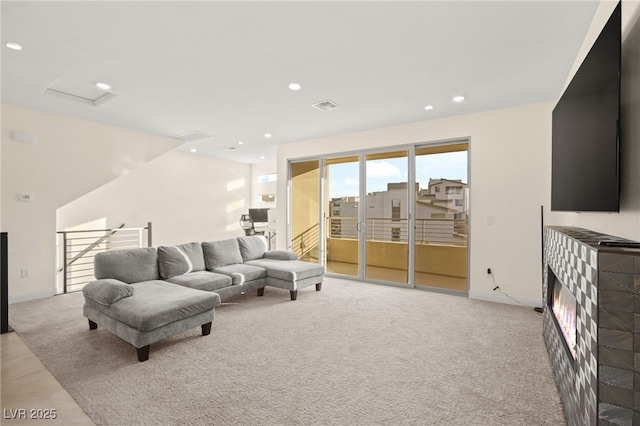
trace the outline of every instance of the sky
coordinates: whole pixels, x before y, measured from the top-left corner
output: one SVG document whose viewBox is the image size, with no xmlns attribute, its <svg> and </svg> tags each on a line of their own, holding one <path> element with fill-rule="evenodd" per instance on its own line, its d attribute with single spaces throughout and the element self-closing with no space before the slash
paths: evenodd
<svg viewBox="0 0 640 426">
<path fill-rule="evenodd" d="M 454 152 L 416 156 L 416 177 L 421 189 L 427 189 L 429 178 L 461 179 L 464 183 L 468 183 L 467 172 L 467 151 Z M 392 158 L 367 161 L 367 181 L 366 192 L 385 191 L 389 182 L 407 182 L 407 168 L 408 158 L 403 158 Z M 329 165 L 330 189 L 329 199 L 347 196 L 358 196 L 359 187 L 358 182 L 358 163 L 342 163 Z"/>
</svg>

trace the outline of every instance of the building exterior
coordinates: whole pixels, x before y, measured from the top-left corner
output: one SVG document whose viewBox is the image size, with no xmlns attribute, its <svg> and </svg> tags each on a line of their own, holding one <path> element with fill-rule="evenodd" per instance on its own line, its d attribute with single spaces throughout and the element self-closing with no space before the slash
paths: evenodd
<svg viewBox="0 0 640 426">
<path fill-rule="evenodd" d="M 466 242 L 467 188 L 467 184 L 460 180 L 430 179 L 428 188 L 424 190 L 419 189 L 419 183 L 415 184 L 416 203 L 415 210 L 416 241 L 425 243 L 431 241 L 458 243 Z M 409 214 L 412 210 L 408 202 L 408 182 L 399 183 L 388 183 L 386 191 L 378 191 L 367 194 L 365 209 L 367 240 L 407 242 L 407 230 Z M 332 238 L 357 238 L 358 207 L 359 197 L 343 197 L 330 200 L 329 224 Z"/>
</svg>

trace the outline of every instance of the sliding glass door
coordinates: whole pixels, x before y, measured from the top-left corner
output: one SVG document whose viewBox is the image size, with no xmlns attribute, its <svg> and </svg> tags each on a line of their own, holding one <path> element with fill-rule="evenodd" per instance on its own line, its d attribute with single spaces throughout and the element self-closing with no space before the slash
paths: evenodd
<svg viewBox="0 0 640 426">
<path fill-rule="evenodd" d="M 410 287 L 419 286 L 457 291 L 467 291 L 467 221 L 468 209 L 467 146 L 466 142 L 432 145 L 421 145 L 385 151 L 364 151 L 338 156 L 326 156 L 316 159 L 290 163 L 290 246 L 302 259 L 323 264 L 328 273 L 365 280 L 403 285 Z"/>
<path fill-rule="evenodd" d="M 303 260 L 315 263 L 320 263 L 320 213 L 320 161 L 315 159 L 310 161 L 294 162 L 290 164 L 290 233 L 291 237 L 290 248 Z"/>
<path fill-rule="evenodd" d="M 468 213 L 467 142 L 447 145 L 415 147 L 415 174 L 420 187 L 415 202 L 414 284 L 463 291 L 467 291 L 467 246 L 468 232 L 467 219 Z"/>
<path fill-rule="evenodd" d="M 359 277 L 360 252 L 359 245 L 360 226 L 359 222 L 360 178 L 360 156 L 335 157 L 327 158 L 325 164 L 325 183 L 324 187 L 326 204 L 325 213 L 327 218 L 325 227 L 326 247 L 326 272 Z"/>
<path fill-rule="evenodd" d="M 410 209 L 409 201 L 408 168 L 408 154 L 407 150 L 388 152 L 372 153 L 366 154 L 366 194 L 364 199 L 365 231 L 366 244 L 365 249 L 365 278 L 398 283 L 408 283 L 407 267 L 408 261 L 408 221 Z"/>
</svg>

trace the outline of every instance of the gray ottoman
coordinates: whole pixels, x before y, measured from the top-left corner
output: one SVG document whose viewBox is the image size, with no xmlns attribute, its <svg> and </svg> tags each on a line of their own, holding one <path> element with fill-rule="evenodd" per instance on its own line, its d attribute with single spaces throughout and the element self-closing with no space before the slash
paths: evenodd
<svg viewBox="0 0 640 426">
<path fill-rule="evenodd" d="M 325 270 L 323 266 L 308 262 L 296 260 L 287 260 L 287 261 L 265 258 L 247 261 L 245 264 L 263 267 L 267 272 L 267 285 L 288 290 L 290 291 L 291 300 L 296 300 L 298 290 L 312 285 L 316 285 L 316 291 L 320 291 L 324 276 Z M 258 289 L 259 295 L 263 294 L 264 289 Z"/>
<path fill-rule="evenodd" d="M 93 330 L 99 325 L 137 348 L 139 361 L 146 361 L 149 356 L 150 344 L 169 336 L 198 326 L 202 327 L 202 335 L 210 334 L 215 308 L 221 304 L 219 294 L 194 289 L 157 280 L 129 284 L 113 279 L 101 279 L 87 284 L 84 288 L 85 303 L 83 307 L 83 314 L 89 321 L 89 327 Z"/>
</svg>

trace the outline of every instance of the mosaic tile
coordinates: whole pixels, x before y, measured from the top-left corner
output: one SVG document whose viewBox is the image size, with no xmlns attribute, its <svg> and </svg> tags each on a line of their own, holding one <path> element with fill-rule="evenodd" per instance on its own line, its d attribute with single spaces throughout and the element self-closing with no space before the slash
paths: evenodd
<svg viewBox="0 0 640 426">
<path fill-rule="evenodd" d="M 559 335 L 553 318 L 546 309 L 543 318 L 543 334 L 569 425 L 640 425 L 640 356 L 637 352 L 640 347 L 640 255 L 634 256 L 627 253 L 603 253 L 597 246 L 598 240 L 615 238 L 595 232 L 573 227 L 545 227 L 544 258 L 555 274 L 576 298 L 578 340 L 576 349 L 577 358 L 574 362 L 564 347 L 563 338 Z M 547 298 L 547 275 L 544 271 L 543 298 Z"/>
</svg>

